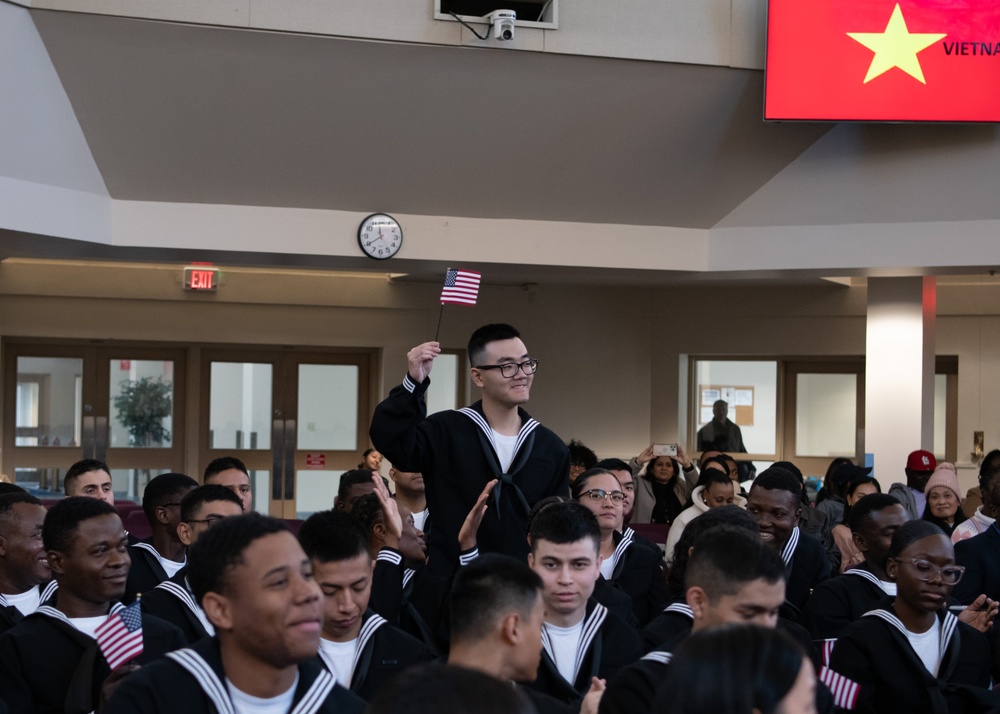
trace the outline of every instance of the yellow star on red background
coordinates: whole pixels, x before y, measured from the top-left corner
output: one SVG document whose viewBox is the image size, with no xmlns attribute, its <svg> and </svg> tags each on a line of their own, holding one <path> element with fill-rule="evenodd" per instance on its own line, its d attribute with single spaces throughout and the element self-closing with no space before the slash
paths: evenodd
<svg viewBox="0 0 1000 714">
<path fill-rule="evenodd" d="M 942 33 L 909 33 L 900 6 L 897 2 L 884 32 L 880 33 L 870 33 L 850 32 L 846 34 L 875 53 L 864 81 L 867 83 L 896 66 L 922 83 L 926 83 L 917 54 L 946 36 Z"/>
</svg>

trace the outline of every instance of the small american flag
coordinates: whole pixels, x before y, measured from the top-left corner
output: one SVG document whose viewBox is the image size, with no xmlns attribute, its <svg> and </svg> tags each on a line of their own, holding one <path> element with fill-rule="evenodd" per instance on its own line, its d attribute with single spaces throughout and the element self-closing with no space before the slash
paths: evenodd
<svg viewBox="0 0 1000 714">
<path fill-rule="evenodd" d="M 481 274 L 476 272 L 454 269 L 448 269 L 440 298 L 440 304 L 453 304 L 476 305 L 481 278 Z"/>
<path fill-rule="evenodd" d="M 114 612 L 108 618 L 95 632 L 98 645 L 109 666 L 112 670 L 141 654 L 143 650 L 141 610 L 138 600 L 129 605 Z"/>
<path fill-rule="evenodd" d="M 858 698 L 860 687 L 856 682 L 826 667 L 821 667 L 818 677 L 829 689 L 833 695 L 835 706 L 845 710 L 853 710 Z"/>
</svg>

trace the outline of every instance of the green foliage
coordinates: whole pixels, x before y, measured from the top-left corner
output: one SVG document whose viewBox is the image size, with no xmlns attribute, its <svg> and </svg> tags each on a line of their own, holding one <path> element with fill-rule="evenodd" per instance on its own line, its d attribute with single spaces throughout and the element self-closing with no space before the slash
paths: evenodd
<svg viewBox="0 0 1000 714">
<path fill-rule="evenodd" d="M 129 432 L 131 446 L 140 447 L 158 446 L 171 439 L 170 431 L 164 427 L 162 420 L 172 415 L 172 383 L 159 378 L 144 377 L 136 381 L 124 379 L 120 384 L 120 392 L 112 400 L 117 412 L 117 419 Z"/>
</svg>

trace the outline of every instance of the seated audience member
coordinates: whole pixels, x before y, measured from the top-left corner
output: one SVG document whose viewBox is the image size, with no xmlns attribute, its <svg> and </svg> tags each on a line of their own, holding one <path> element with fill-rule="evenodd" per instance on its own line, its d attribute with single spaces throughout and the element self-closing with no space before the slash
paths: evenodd
<svg viewBox="0 0 1000 714">
<path fill-rule="evenodd" d="M 604 607 L 591 598 L 600 570 L 600 528 L 593 514 L 577 502 L 551 504 L 539 510 L 531 520 L 529 565 L 543 581 L 543 599 L 545 603 L 545 622 L 543 626 L 543 653 L 536 680 L 527 685 L 565 702 L 580 700 L 590 688 L 594 677 L 607 680 L 642 654 L 641 642 L 637 633 Z"/>
<path fill-rule="evenodd" d="M 869 476 L 865 475 L 849 482 L 844 493 L 845 503 L 845 520 L 832 528 L 832 535 L 835 543 L 841 555 L 841 560 L 838 573 L 846 572 L 850 568 L 862 564 L 864 560 L 864 554 L 854 545 L 852 532 L 846 521 L 849 517 L 850 509 L 863 497 L 881 492 L 880 486 L 877 480 Z"/>
<path fill-rule="evenodd" d="M 150 591 L 162 582 L 176 575 L 186 564 L 186 549 L 178 535 L 178 526 L 180 522 L 180 503 L 185 495 L 199 485 L 195 480 L 183 474 L 175 473 L 165 473 L 157 476 L 150 480 L 143 493 L 143 510 L 151 526 L 152 534 L 149 542 L 139 542 L 130 546 L 131 567 L 123 603 L 130 603 L 140 594 Z"/>
<path fill-rule="evenodd" d="M 837 572 L 841 562 L 841 555 L 834 542 L 832 535 L 832 528 L 833 524 L 825 514 L 812 506 L 805 488 L 805 481 L 802 472 L 794 463 L 787 461 L 780 461 L 772 464 L 771 468 L 778 468 L 790 473 L 796 478 L 800 487 L 800 502 L 801 514 L 799 522 L 799 530 L 819 541 L 827 555 L 831 573 Z"/>
<path fill-rule="evenodd" d="M 985 635 L 956 619 L 947 606 L 952 587 L 961 579 L 963 569 L 954 562 L 953 543 L 936 525 L 920 520 L 905 523 L 893 535 L 886 565 L 886 574 L 897 586 L 896 598 L 870 611 L 845 629 L 838 639 L 830 660 L 830 669 L 856 683 L 859 687 L 855 712 L 951 712 L 998 711 L 1000 696 L 990 692 L 990 650 Z"/>
<path fill-rule="evenodd" d="M 926 505 L 921 518 L 935 524 L 950 538 L 956 526 L 967 519 L 960 507 L 961 503 L 957 474 L 953 464 L 946 462 L 941 462 L 937 467 L 925 486 Z"/>
<path fill-rule="evenodd" d="M 678 633 L 690 631 L 693 614 L 686 601 L 685 575 L 694 543 L 702 534 L 723 526 L 739 529 L 759 538 L 757 522 L 744 510 L 734 505 L 713 509 L 691 522 L 674 548 L 674 560 L 667 574 L 667 584 L 670 603 L 642 631 L 644 648 L 649 651 L 674 638 Z"/>
<path fill-rule="evenodd" d="M 594 468 L 580 474 L 571 486 L 571 494 L 574 500 L 584 506 L 595 515 L 601 530 L 600 554 L 602 559 L 600 570 L 602 579 L 629 596 L 640 625 L 644 625 L 662 610 L 667 602 L 661 551 L 633 543 L 631 528 L 626 536 L 622 533 L 625 496 L 617 479 L 610 471 Z"/>
<path fill-rule="evenodd" d="M 448 579 L 434 575 L 424 566 L 426 547 L 422 532 L 416 529 L 407 509 L 389 497 L 387 489 L 379 488 L 374 493 L 363 496 L 354 503 L 351 514 L 360 525 L 368 538 L 369 552 L 375 563 L 372 579 L 370 607 L 391 624 L 423 642 L 434 654 L 441 653 L 446 640 L 445 614 Z M 467 557 L 475 557 L 476 552 L 462 554 Z M 383 498 L 390 513 L 380 504 Z"/>
<path fill-rule="evenodd" d="M 140 603 L 143 611 L 167 621 L 181 629 L 189 645 L 214 634 L 214 629 L 195 599 L 187 577 L 186 565 L 172 577 L 144 593 Z M 185 548 L 190 549 L 200 536 L 223 519 L 244 514 L 241 499 L 232 490 L 220 485 L 207 485 L 194 488 L 182 498 L 180 508 L 180 522 L 177 527 L 178 537 Z"/>
<path fill-rule="evenodd" d="M 362 497 L 373 493 L 375 486 L 372 477 L 375 472 L 367 469 L 358 469 L 343 473 L 339 480 L 338 494 L 333 503 L 334 510 L 350 513 L 355 502 Z"/>
<path fill-rule="evenodd" d="M 204 471 L 203 484 L 208 485 L 220 485 L 230 489 L 241 499 L 244 512 L 249 514 L 253 509 L 252 505 L 253 497 L 251 482 L 247 467 L 240 459 L 228 456 L 218 458 L 211 461 Z"/>
<path fill-rule="evenodd" d="M 451 646 L 448 656 L 449 665 L 480 671 L 503 682 L 530 681 L 537 675 L 542 647 L 541 635 L 544 613 L 541 580 L 529 567 L 511 558 L 495 554 L 486 554 L 457 571 L 449 597 L 449 608 L 451 628 Z M 522 689 L 541 714 L 577 712 L 578 707 L 564 703 L 532 689 Z M 584 712 L 595 713 L 604 681 L 594 680 L 583 704 Z"/>
<path fill-rule="evenodd" d="M 828 480 L 831 491 L 823 501 L 817 503 L 815 509 L 826 516 L 831 528 L 846 523 L 847 495 L 851 485 L 870 477 L 871 468 L 857 466 L 848 460 L 844 460 L 838 467 L 834 469 Z"/>
<path fill-rule="evenodd" d="M 383 458 L 382 454 L 372 447 L 363 452 L 362 462 L 358 465 L 357 469 L 362 470 L 368 470 L 376 473 L 380 469 Z"/>
<path fill-rule="evenodd" d="M 634 515 L 632 521 L 638 523 L 672 524 L 675 518 L 683 511 L 691 492 L 691 487 L 682 474 L 682 467 L 676 459 L 668 456 L 655 456 L 647 463 L 644 472 L 636 479 Z"/>
<path fill-rule="evenodd" d="M 906 509 L 898 500 L 887 494 L 873 494 L 860 499 L 851 509 L 848 520 L 854 546 L 863 555 L 863 562 L 847 570 L 843 577 L 834 577 L 818 585 L 814 590 L 804 610 L 804 623 L 815 640 L 835 640 L 847 626 L 854 622 L 884 599 L 896 596 L 896 584 L 888 578 L 885 567 L 892 538 L 896 531 L 909 520 Z"/>
<path fill-rule="evenodd" d="M 669 566 L 673 560 L 673 551 L 687 526 L 691 521 L 712 509 L 728 505 L 735 505 L 741 508 L 746 507 L 746 499 L 736 493 L 739 487 L 730 478 L 728 474 L 714 469 L 703 470 L 698 486 L 694 490 L 691 497 L 692 505 L 680 514 L 672 525 L 666 541 L 666 561 Z"/>
<path fill-rule="evenodd" d="M 821 582 L 829 577 L 830 565 L 823 548 L 819 541 L 800 531 L 798 524 L 801 516 L 801 484 L 793 474 L 780 468 L 771 467 L 760 474 L 754 481 L 748 496 L 747 511 L 757 520 L 762 540 L 778 552 L 786 564 L 788 571 L 786 598 L 789 604 L 801 611 L 813 589 Z"/>
<path fill-rule="evenodd" d="M 978 595 L 984 594 L 992 600 L 1000 600 L 1000 530 L 995 526 L 986 530 L 983 534 L 958 542 L 955 546 L 955 554 L 958 564 L 965 568 L 964 576 L 954 588 L 954 596 L 960 604 L 967 605 L 974 602 Z M 983 494 L 984 508 L 988 507 L 986 515 L 996 517 L 1000 509 L 996 504 L 1000 504 L 1000 479 L 990 479 L 990 490 Z"/>
<path fill-rule="evenodd" d="M 627 462 L 617 458 L 607 458 L 598 462 L 594 467 L 610 471 L 618 480 L 625 497 L 623 504 L 623 520 L 626 525 L 631 518 L 635 500 L 635 478 Z"/>
<path fill-rule="evenodd" d="M 104 501 L 113 506 L 115 502 L 111 474 L 107 464 L 97 459 L 84 459 L 73 464 L 68 470 L 64 478 L 64 492 L 67 497 L 79 496 L 93 498 Z"/>
<path fill-rule="evenodd" d="M 365 714 L 439 714 L 444 711 L 453 714 L 537 714 L 535 709 L 521 691 L 481 671 L 449 665 L 427 664 L 408 670 L 378 694 L 367 709 Z"/>
<path fill-rule="evenodd" d="M 917 450 L 908 455 L 905 471 L 907 479 L 906 483 L 893 483 L 887 493 L 903 503 L 909 514 L 909 520 L 915 520 L 920 519 L 926 507 L 925 486 L 937 466 L 937 462 L 933 454 L 924 450 Z"/>
<path fill-rule="evenodd" d="M 42 531 L 46 510 L 38 499 L 24 491 L 0 495 L 0 635 L 32 613 L 53 594 L 55 585 L 48 566 L 42 539 Z"/>
<path fill-rule="evenodd" d="M 59 586 L 52 601 L 43 605 L 0 637 L 0 696 L 12 712 L 33 712 L 39 714 L 81 714 L 94 711 L 108 691 L 134 668 L 129 664 L 123 664 L 112 672 L 95 638 L 98 628 L 124 608 L 118 601 L 123 597 L 130 563 L 126 535 L 120 518 L 112 506 L 98 499 L 70 497 L 54 505 L 46 516 L 42 533 L 49 566 Z M 168 623 L 146 615 L 141 615 L 142 651 L 134 661 L 144 665 L 185 644 L 181 632 Z"/>
<path fill-rule="evenodd" d="M 430 650 L 418 640 L 393 626 L 369 608 L 374 562 L 368 549 L 368 540 L 362 528 L 352 516 L 343 512 L 323 511 L 311 515 L 300 528 L 299 541 L 312 564 L 313 576 L 321 590 L 324 615 L 319 651 L 320 658 L 327 670 L 333 674 L 338 682 L 367 701 L 404 669 L 433 658 Z"/>
<path fill-rule="evenodd" d="M 416 529 L 422 532 L 426 532 L 429 525 L 428 521 L 429 511 L 426 501 L 424 478 L 421 473 L 400 471 L 392 466 L 389 471 L 389 476 L 395 485 L 395 498 L 397 502 L 405 505 L 412 515 Z"/>
<path fill-rule="evenodd" d="M 283 712 L 361 714 L 365 703 L 337 683 L 316 657 L 322 628 L 321 592 L 313 578 L 310 561 L 283 522 L 253 513 L 224 519 L 201 535 L 191 549 L 188 574 L 195 597 L 216 631 L 216 635 L 144 668 L 126 679 L 100 714 L 164 714 L 212 712 Z"/>
<path fill-rule="evenodd" d="M 669 675 L 657 692 L 654 711 L 668 711 L 674 714 L 704 714 L 708 712 L 754 712 L 760 714 L 815 714 L 817 694 L 816 672 L 812 663 L 798 644 L 783 632 L 753 624 L 747 625 L 731 625 L 710 629 L 692 636 L 680 646 L 671 661 Z"/>
<path fill-rule="evenodd" d="M 581 442 L 576 440 L 571 440 L 567 446 L 570 458 L 569 481 L 571 486 L 579 475 L 588 470 L 593 468 L 597 462 L 597 454 Z"/>
<path fill-rule="evenodd" d="M 662 642 L 643 658 L 627 667 L 609 682 L 600 707 L 601 714 L 627 714 L 651 711 L 655 691 L 666 676 L 672 652 L 691 634 L 727 623 L 753 623 L 772 628 L 777 624 L 779 610 L 784 602 L 786 577 L 784 563 L 773 550 L 763 544 L 756 534 L 742 529 L 722 526 L 703 533 L 694 544 L 685 575 L 686 592 L 684 597 L 692 618 L 687 627 L 679 630 L 667 641 Z"/>
<path fill-rule="evenodd" d="M 951 535 L 953 543 L 968 539 L 985 532 L 995 523 L 995 518 L 991 515 L 994 511 L 994 506 L 990 499 L 991 492 L 1000 475 L 1000 467 L 993 468 L 980 468 L 979 484 L 975 490 L 980 501 L 968 518 L 957 525 Z M 963 513 L 967 514 L 966 503 L 963 501 Z"/>
<path fill-rule="evenodd" d="M 822 484 L 815 501 L 817 507 L 827 499 L 833 497 L 837 491 L 836 485 L 834 484 L 833 475 L 841 464 L 853 464 L 850 458 L 842 457 L 835 457 L 828 466 Z"/>
</svg>

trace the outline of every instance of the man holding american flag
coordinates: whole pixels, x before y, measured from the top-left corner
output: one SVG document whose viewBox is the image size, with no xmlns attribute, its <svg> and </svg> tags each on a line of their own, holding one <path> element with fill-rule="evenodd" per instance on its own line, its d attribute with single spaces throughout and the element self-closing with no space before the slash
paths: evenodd
<svg viewBox="0 0 1000 714">
<path fill-rule="evenodd" d="M 54 597 L 0 637 L 0 697 L 11 712 L 82 714 L 94 711 L 121 680 L 138 667 L 186 644 L 180 630 L 164 621 L 141 614 L 137 603 L 127 608 L 117 602 L 123 597 L 130 564 L 125 529 L 113 506 L 94 498 L 70 497 L 50 508 L 43 526 L 42 535 L 48 561 L 58 588 Z"/>
<path fill-rule="evenodd" d="M 527 557 L 526 526 L 531 507 L 543 497 L 568 494 L 569 452 L 559 437 L 541 425 L 521 407 L 528 402 L 539 360 L 530 354 L 515 328 L 506 324 L 489 324 L 474 331 L 468 346 L 471 380 L 482 391 L 482 399 L 469 407 L 427 415 L 424 395 L 430 384 L 429 375 L 442 346 L 435 340 L 414 347 L 407 355 L 408 371 L 403 380 L 375 410 L 370 431 L 372 442 L 399 470 L 423 473 L 429 517 L 433 525 L 427 534 L 429 565 L 433 572 L 447 576 L 457 567 L 459 551 L 457 535 L 469 511 L 483 492 L 492 489 L 478 534 L 479 550 L 501 552 L 517 557 Z"/>
</svg>

